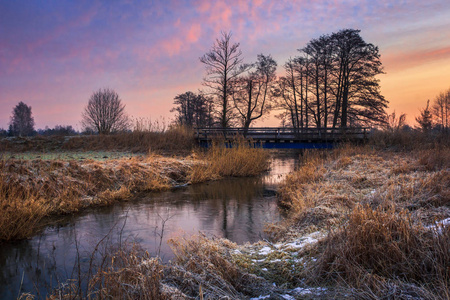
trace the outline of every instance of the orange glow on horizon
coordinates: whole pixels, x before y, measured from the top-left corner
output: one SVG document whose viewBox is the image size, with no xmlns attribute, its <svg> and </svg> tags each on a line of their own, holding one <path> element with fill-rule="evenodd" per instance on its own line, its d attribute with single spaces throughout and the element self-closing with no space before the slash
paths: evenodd
<svg viewBox="0 0 450 300">
<path fill-rule="evenodd" d="M 412 126 L 416 125 L 415 118 L 420 112 L 419 110 L 425 107 L 428 100 L 433 101 L 438 94 L 450 88 L 450 57 L 433 61 L 396 71 L 389 71 L 390 65 L 385 65 L 385 69 L 387 74 L 380 76 L 380 80 L 381 92 L 389 102 L 389 107 L 387 111 L 389 113 L 394 111 L 398 114 L 405 113 L 407 116 L 407 123 Z"/>
</svg>

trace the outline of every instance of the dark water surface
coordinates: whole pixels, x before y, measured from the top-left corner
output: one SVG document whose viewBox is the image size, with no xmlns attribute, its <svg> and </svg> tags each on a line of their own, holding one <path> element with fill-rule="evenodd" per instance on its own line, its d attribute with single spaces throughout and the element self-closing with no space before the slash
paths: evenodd
<svg viewBox="0 0 450 300">
<path fill-rule="evenodd" d="M 172 238 L 187 236 L 201 232 L 208 236 L 225 237 L 237 243 L 254 242 L 264 237 L 263 230 L 266 223 L 280 221 L 281 215 L 276 204 L 276 197 L 274 192 L 283 176 L 293 170 L 298 160 L 298 154 L 287 152 L 272 159 L 271 170 L 262 176 L 254 178 L 234 178 L 184 187 L 165 192 L 148 194 L 137 200 L 108 207 L 90 210 L 78 215 L 58 220 L 57 224 L 46 229 L 43 233 L 28 240 L 17 242 L 0 244 L 0 299 L 15 299 L 21 292 L 29 292 L 42 298 L 60 283 L 77 276 L 75 266 L 80 266 L 81 273 L 87 272 L 91 256 L 96 246 L 99 253 L 109 245 L 127 241 L 136 241 L 153 256 L 159 254 L 165 262 L 173 258 L 173 254 L 166 240 Z"/>
</svg>

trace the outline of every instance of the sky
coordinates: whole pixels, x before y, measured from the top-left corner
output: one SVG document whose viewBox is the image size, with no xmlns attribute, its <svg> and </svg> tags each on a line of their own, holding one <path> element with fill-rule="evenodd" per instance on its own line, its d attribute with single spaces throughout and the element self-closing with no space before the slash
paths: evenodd
<svg viewBox="0 0 450 300">
<path fill-rule="evenodd" d="M 254 62 L 258 54 L 271 54 L 278 64 L 278 74 L 283 74 L 282 65 L 311 39 L 347 28 L 360 29 L 363 40 L 378 46 L 385 74 L 379 76 L 381 92 L 389 102 L 388 112 L 406 113 L 408 122 L 414 126 L 414 118 L 425 105 L 428 99 L 432 100 L 441 92 L 450 89 L 450 0 L 403 0 L 395 1 L 359 0 L 325 1 L 303 0 L 257 0 L 253 1 L 223 0 L 96 1 L 32 0 L 0 0 L 0 128 L 8 128 L 13 107 L 22 101 L 31 106 L 37 128 L 71 125 L 80 131 L 81 115 L 93 91 L 108 87 L 117 91 L 130 117 L 169 123 L 173 116 L 171 111 L 174 96 L 189 91 L 198 92 L 206 69 L 198 59 L 209 50 L 222 32 L 232 32 L 232 41 L 239 42 L 245 62 Z M 280 121 L 272 116 L 259 125 L 278 126 Z"/>
</svg>

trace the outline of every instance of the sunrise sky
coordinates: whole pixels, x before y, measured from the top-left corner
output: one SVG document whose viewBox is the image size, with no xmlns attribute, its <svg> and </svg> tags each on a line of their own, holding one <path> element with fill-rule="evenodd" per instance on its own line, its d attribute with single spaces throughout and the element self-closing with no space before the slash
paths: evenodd
<svg viewBox="0 0 450 300">
<path fill-rule="evenodd" d="M 319 36 L 346 28 L 360 29 L 364 40 L 379 46 L 382 61 L 386 74 L 380 76 L 382 93 L 390 103 L 388 112 L 407 113 L 409 124 L 414 125 L 414 117 L 429 99 L 450 88 L 450 0 L 358 1 L 267 0 L 249 1 L 202 0 L 196 1 L 68 1 L 0 0 L 0 128 L 7 128 L 13 108 L 20 100 L 31 106 L 37 128 L 71 125 L 80 130 L 81 113 L 91 94 L 100 88 L 109 87 L 117 91 L 131 116 L 155 119 L 162 117 L 168 122 L 173 115 L 170 111 L 175 96 L 189 90 L 196 92 L 200 87 L 205 68 L 198 59 L 210 49 L 221 31 L 232 31 L 234 42 L 240 42 L 246 63 L 255 61 L 258 53 L 271 54 L 278 63 L 278 71 L 282 73 L 282 65 L 310 40 Z M 277 126 L 280 122 L 272 117 L 265 121 L 264 126 Z"/>
</svg>

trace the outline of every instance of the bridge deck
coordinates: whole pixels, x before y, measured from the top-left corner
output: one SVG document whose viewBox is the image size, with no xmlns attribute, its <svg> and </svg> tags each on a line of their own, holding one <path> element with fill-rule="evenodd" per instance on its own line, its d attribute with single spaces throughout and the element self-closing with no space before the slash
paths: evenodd
<svg viewBox="0 0 450 300">
<path fill-rule="evenodd" d="M 196 138 L 199 140 L 210 140 L 214 138 L 224 138 L 228 140 L 236 138 L 238 136 L 244 136 L 245 138 L 252 139 L 256 141 L 279 140 L 294 141 L 325 141 L 329 140 L 333 141 L 344 140 L 364 139 L 367 138 L 368 128 L 355 127 L 353 128 L 310 128 L 304 129 L 284 128 L 250 128 L 246 131 L 242 128 L 229 128 L 225 129 L 219 128 L 200 128 L 196 129 Z"/>
<path fill-rule="evenodd" d="M 354 141 L 362 141 L 366 139 L 369 129 L 361 127 L 343 128 L 305 128 L 301 129 L 287 128 L 273 128 L 262 127 L 258 128 L 249 128 L 247 131 L 243 128 L 196 128 L 196 138 L 200 144 L 208 144 L 214 139 L 224 139 L 227 141 L 231 141 L 240 136 L 250 139 L 266 148 L 329 148 L 336 143 L 349 140 Z"/>
</svg>

